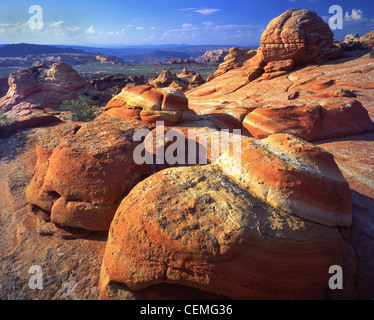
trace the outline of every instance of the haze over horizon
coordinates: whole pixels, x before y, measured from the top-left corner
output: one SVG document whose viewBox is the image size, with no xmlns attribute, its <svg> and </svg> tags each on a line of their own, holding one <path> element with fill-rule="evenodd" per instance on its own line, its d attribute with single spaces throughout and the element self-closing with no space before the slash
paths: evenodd
<svg viewBox="0 0 374 320">
<path fill-rule="evenodd" d="M 320 0 L 295 0 L 239 1 L 230 2 L 219 0 L 200 1 L 192 0 L 185 4 L 178 3 L 168 0 L 159 3 L 152 1 L 144 1 L 140 3 L 131 1 L 109 0 L 105 2 L 74 1 L 70 0 L 60 1 L 53 1 L 41 0 L 36 3 L 43 11 L 42 29 L 31 29 L 29 22 L 34 12 L 29 13 L 29 9 L 33 3 L 27 0 L 11 1 L 6 0 L 0 3 L 0 44 L 19 43 L 104 47 L 117 47 L 166 44 L 175 45 L 226 45 L 259 46 L 260 38 L 270 20 L 287 10 L 293 8 L 301 8 L 314 11 L 327 22 L 333 14 L 329 14 L 329 8 L 333 5 L 338 5 L 343 8 L 343 30 L 334 30 L 335 38 L 341 41 L 348 33 L 357 33 L 361 36 L 374 29 L 374 3 L 362 0 L 355 1 L 341 0 L 332 2 Z"/>
</svg>

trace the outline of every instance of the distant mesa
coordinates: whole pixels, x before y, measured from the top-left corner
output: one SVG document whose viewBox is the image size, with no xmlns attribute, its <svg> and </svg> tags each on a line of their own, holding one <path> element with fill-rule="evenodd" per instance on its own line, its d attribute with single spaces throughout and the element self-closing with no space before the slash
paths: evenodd
<svg viewBox="0 0 374 320">
<path fill-rule="evenodd" d="M 72 53 L 73 54 L 83 54 L 88 52 L 79 49 L 67 48 L 61 48 L 52 46 L 44 45 L 39 45 L 22 43 L 20 44 L 10 44 L 0 47 L 0 57 L 20 57 L 30 55 L 54 54 Z"/>
<path fill-rule="evenodd" d="M 33 65 L 36 66 L 44 63 L 49 66 L 56 62 L 63 62 L 71 65 L 75 65 L 92 63 L 115 64 L 125 64 L 126 61 L 116 56 L 98 54 L 84 51 L 80 49 L 64 48 L 43 45 L 25 44 L 14 44 L 10 45 L 6 45 L 0 48 L 0 67 L 28 67 Z"/>
</svg>

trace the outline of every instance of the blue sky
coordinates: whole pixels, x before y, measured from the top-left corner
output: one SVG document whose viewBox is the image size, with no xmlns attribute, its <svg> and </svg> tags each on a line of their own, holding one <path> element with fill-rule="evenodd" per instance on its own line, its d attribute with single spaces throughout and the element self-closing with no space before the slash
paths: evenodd
<svg viewBox="0 0 374 320">
<path fill-rule="evenodd" d="M 343 10 L 343 30 L 334 30 L 336 40 L 341 40 L 348 33 L 358 33 L 362 35 L 374 29 L 374 0 L 358 0 L 354 1 L 340 0 L 285 0 L 241 1 L 231 0 L 197 1 L 193 0 L 185 1 L 168 0 L 164 1 L 133 0 L 129 1 L 111 0 L 100 1 L 74 0 L 37 0 L 33 1 L 25 0 L 0 0 L 0 43 L 18 43 L 23 42 L 45 44 L 61 44 L 107 46 L 117 46 L 155 44 L 190 44 L 259 45 L 260 37 L 269 21 L 283 12 L 292 8 L 300 8 L 313 10 L 327 22 L 332 15 L 328 13 L 331 5 L 340 5 Z M 34 15 L 28 11 L 31 5 L 39 5 L 43 12 L 41 29 L 30 29 L 29 19 Z"/>
</svg>

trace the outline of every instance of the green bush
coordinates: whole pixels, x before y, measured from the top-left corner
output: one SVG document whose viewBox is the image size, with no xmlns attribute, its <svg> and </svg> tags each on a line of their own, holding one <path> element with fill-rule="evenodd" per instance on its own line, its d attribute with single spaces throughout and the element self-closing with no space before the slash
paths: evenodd
<svg viewBox="0 0 374 320">
<path fill-rule="evenodd" d="M 88 122 L 93 120 L 98 114 L 98 108 L 95 106 L 93 106 L 93 101 L 85 96 L 80 95 L 77 100 L 67 100 L 62 103 L 72 112 L 72 119 L 73 121 L 77 121 Z"/>
<path fill-rule="evenodd" d="M 11 121 L 8 116 L 0 112 L 0 126 L 7 125 L 11 123 Z"/>
</svg>

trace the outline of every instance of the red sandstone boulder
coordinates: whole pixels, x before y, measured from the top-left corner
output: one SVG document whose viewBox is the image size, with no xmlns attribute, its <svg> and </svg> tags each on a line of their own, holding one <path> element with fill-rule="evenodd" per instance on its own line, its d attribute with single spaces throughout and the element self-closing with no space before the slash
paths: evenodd
<svg viewBox="0 0 374 320">
<path fill-rule="evenodd" d="M 133 86 L 125 87 L 122 92 L 113 98 L 104 109 L 103 117 L 108 117 L 106 116 L 128 119 L 138 119 L 148 123 L 154 123 L 157 121 L 164 121 L 166 125 L 174 125 L 183 121 L 198 120 L 198 115 L 188 108 L 188 101 L 184 94 L 180 91 L 173 90 L 169 88 L 157 88 L 147 85 L 142 86 Z"/>
<path fill-rule="evenodd" d="M 348 185 L 330 153 L 324 151 L 305 141 L 290 135 L 274 134 L 263 140 L 246 139 L 242 142 L 240 171 L 234 169 L 234 158 L 227 156 L 222 156 L 218 162 L 223 169 L 240 184 L 252 194 L 279 209 L 302 218 L 329 226 L 350 226 L 352 219 L 352 213 L 350 189 Z"/>
<path fill-rule="evenodd" d="M 219 65 L 218 69 L 214 74 L 215 78 L 223 74 L 232 69 L 234 69 L 238 68 L 242 66 L 244 62 L 256 55 L 256 50 L 252 50 L 248 51 L 244 49 L 241 49 L 234 47 L 232 48 L 231 48 L 228 55 L 224 57 L 224 62 Z"/>
<path fill-rule="evenodd" d="M 297 9 L 292 9 L 285 12 L 270 22 L 261 37 L 261 52 L 266 63 L 273 61 L 293 59 L 296 64 L 321 63 L 331 59 L 339 57 L 341 53 L 339 48 L 333 44 L 333 34 L 328 25 L 313 11 Z"/>
<path fill-rule="evenodd" d="M 303 141 L 287 135 L 275 135 L 263 142 L 248 138 L 242 141 L 243 176 L 233 169 L 231 160 L 224 154 L 217 164 L 193 167 L 170 168 L 154 174 L 137 185 L 121 203 L 112 223 L 102 265 L 100 281 L 100 295 L 102 299 L 141 299 L 165 284 L 196 288 L 203 291 L 234 299 L 323 299 L 328 283 L 330 266 L 336 264 L 342 266 L 347 248 L 336 226 L 350 224 L 350 190 L 330 154 Z"/>
<path fill-rule="evenodd" d="M 135 184 L 149 174 L 150 166 L 146 164 L 137 165 L 133 157 L 134 148 L 140 143 L 133 140 L 135 131 L 142 129 L 151 129 L 152 127 L 143 122 L 136 120 L 123 120 L 112 118 L 101 118 L 85 124 L 74 134 L 70 132 L 54 149 L 47 162 L 45 154 L 50 152 L 39 152 L 42 157 L 39 161 L 39 168 L 26 192 L 27 199 L 30 204 L 36 205 L 47 211 L 51 212 L 51 221 L 59 225 L 82 228 L 87 230 L 102 231 L 108 230 L 113 216 L 121 200 Z"/>
<path fill-rule="evenodd" d="M 266 64 L 263 59 L 263 57 L 261 53 L 257 53 L 256 55 L 248 60 L 243 64 L 242 71 L 242 76 L 246 77 L 249 82 L 257 78 L 262 74 L 264 69 L 263 69 Z"/>
<path fill-rule="evenodd" d="M 256 138 L 263 138 L 275 133 L 289 133 L 309 141 L 313 141 L 326 138 L 338 137 L 343 135 L 360 134 L 374 129 L 374 125 L 368 116 L 367 110 L 362 105 L 359 101 L 345 98 L 340 99 L 327 99 L 321 100 L 317 103 L 300 102 L 293 104 L 276 104 L 276 106 L 270 106 L 263 108 L 258 108 L 247 115 L 243 122 L 243 128 Z"/>
<path fill-rule="evenodd" d="M 25 102 L 20 102 L 9 111 L 5 113 L 6 118 L 8 122 L 0 125 L 0 139 L 6 138 L 14 134 L 19 131 L 30 128 L 57 124 L 62 122 L 56 115 L 52 110 L 52 112 L 46 108 L 42 108 L 39 106 Z"/>
<path fill-rule="evenodd" d="M 57 146 L 65 137 L 74 135 L 78 131 L 82 124 L 73 122 L 71 123 L 64 123 L 53 127 L 48 130 L 43 134 L 39 136 L 36 145 L 36 151 L 37 161 L 34 168 L 34 173 L 39 170 L 40 166 L 47 162 L 51 155 L 53 151 Z"/>
<path fill-rule="evenodd" d="M 264 79 L 270 79 L 281 76 L 286 74 L 298 65 L 314 63 L 322 63 L 328 60 L 336 58 L 341 55 L 341 49 L 333 44 L 333 34 L 328 25 L 314 12 L 308 10 L 292 9 L 285 12 L 270 22 L 261 37 L 261 45 L 255 57 L 244 63 L 242 73 L 250 82 L 262 74 L 262 67 L 265 70 Z"/>
<path fill-rule="evenodd" d="M 0 99 L 0 110 L 4 111 L 8 111 L 15 107 L 20 103 L 27 103 L 41 106 L 42 108 L 49 107 L 59 109 L 65 100 L 75 99 L 81 94 L 86 95 L 100 103 L 100 92 L 94 89 L 90 84 L 85 82 L 80 76 L 76 70 L 66 63 L 56 62 L 49 69 L 46 65 L 42 65 L 20 70 L 9 75 L 9 89 L 7 95 Z"/>
</svg>

